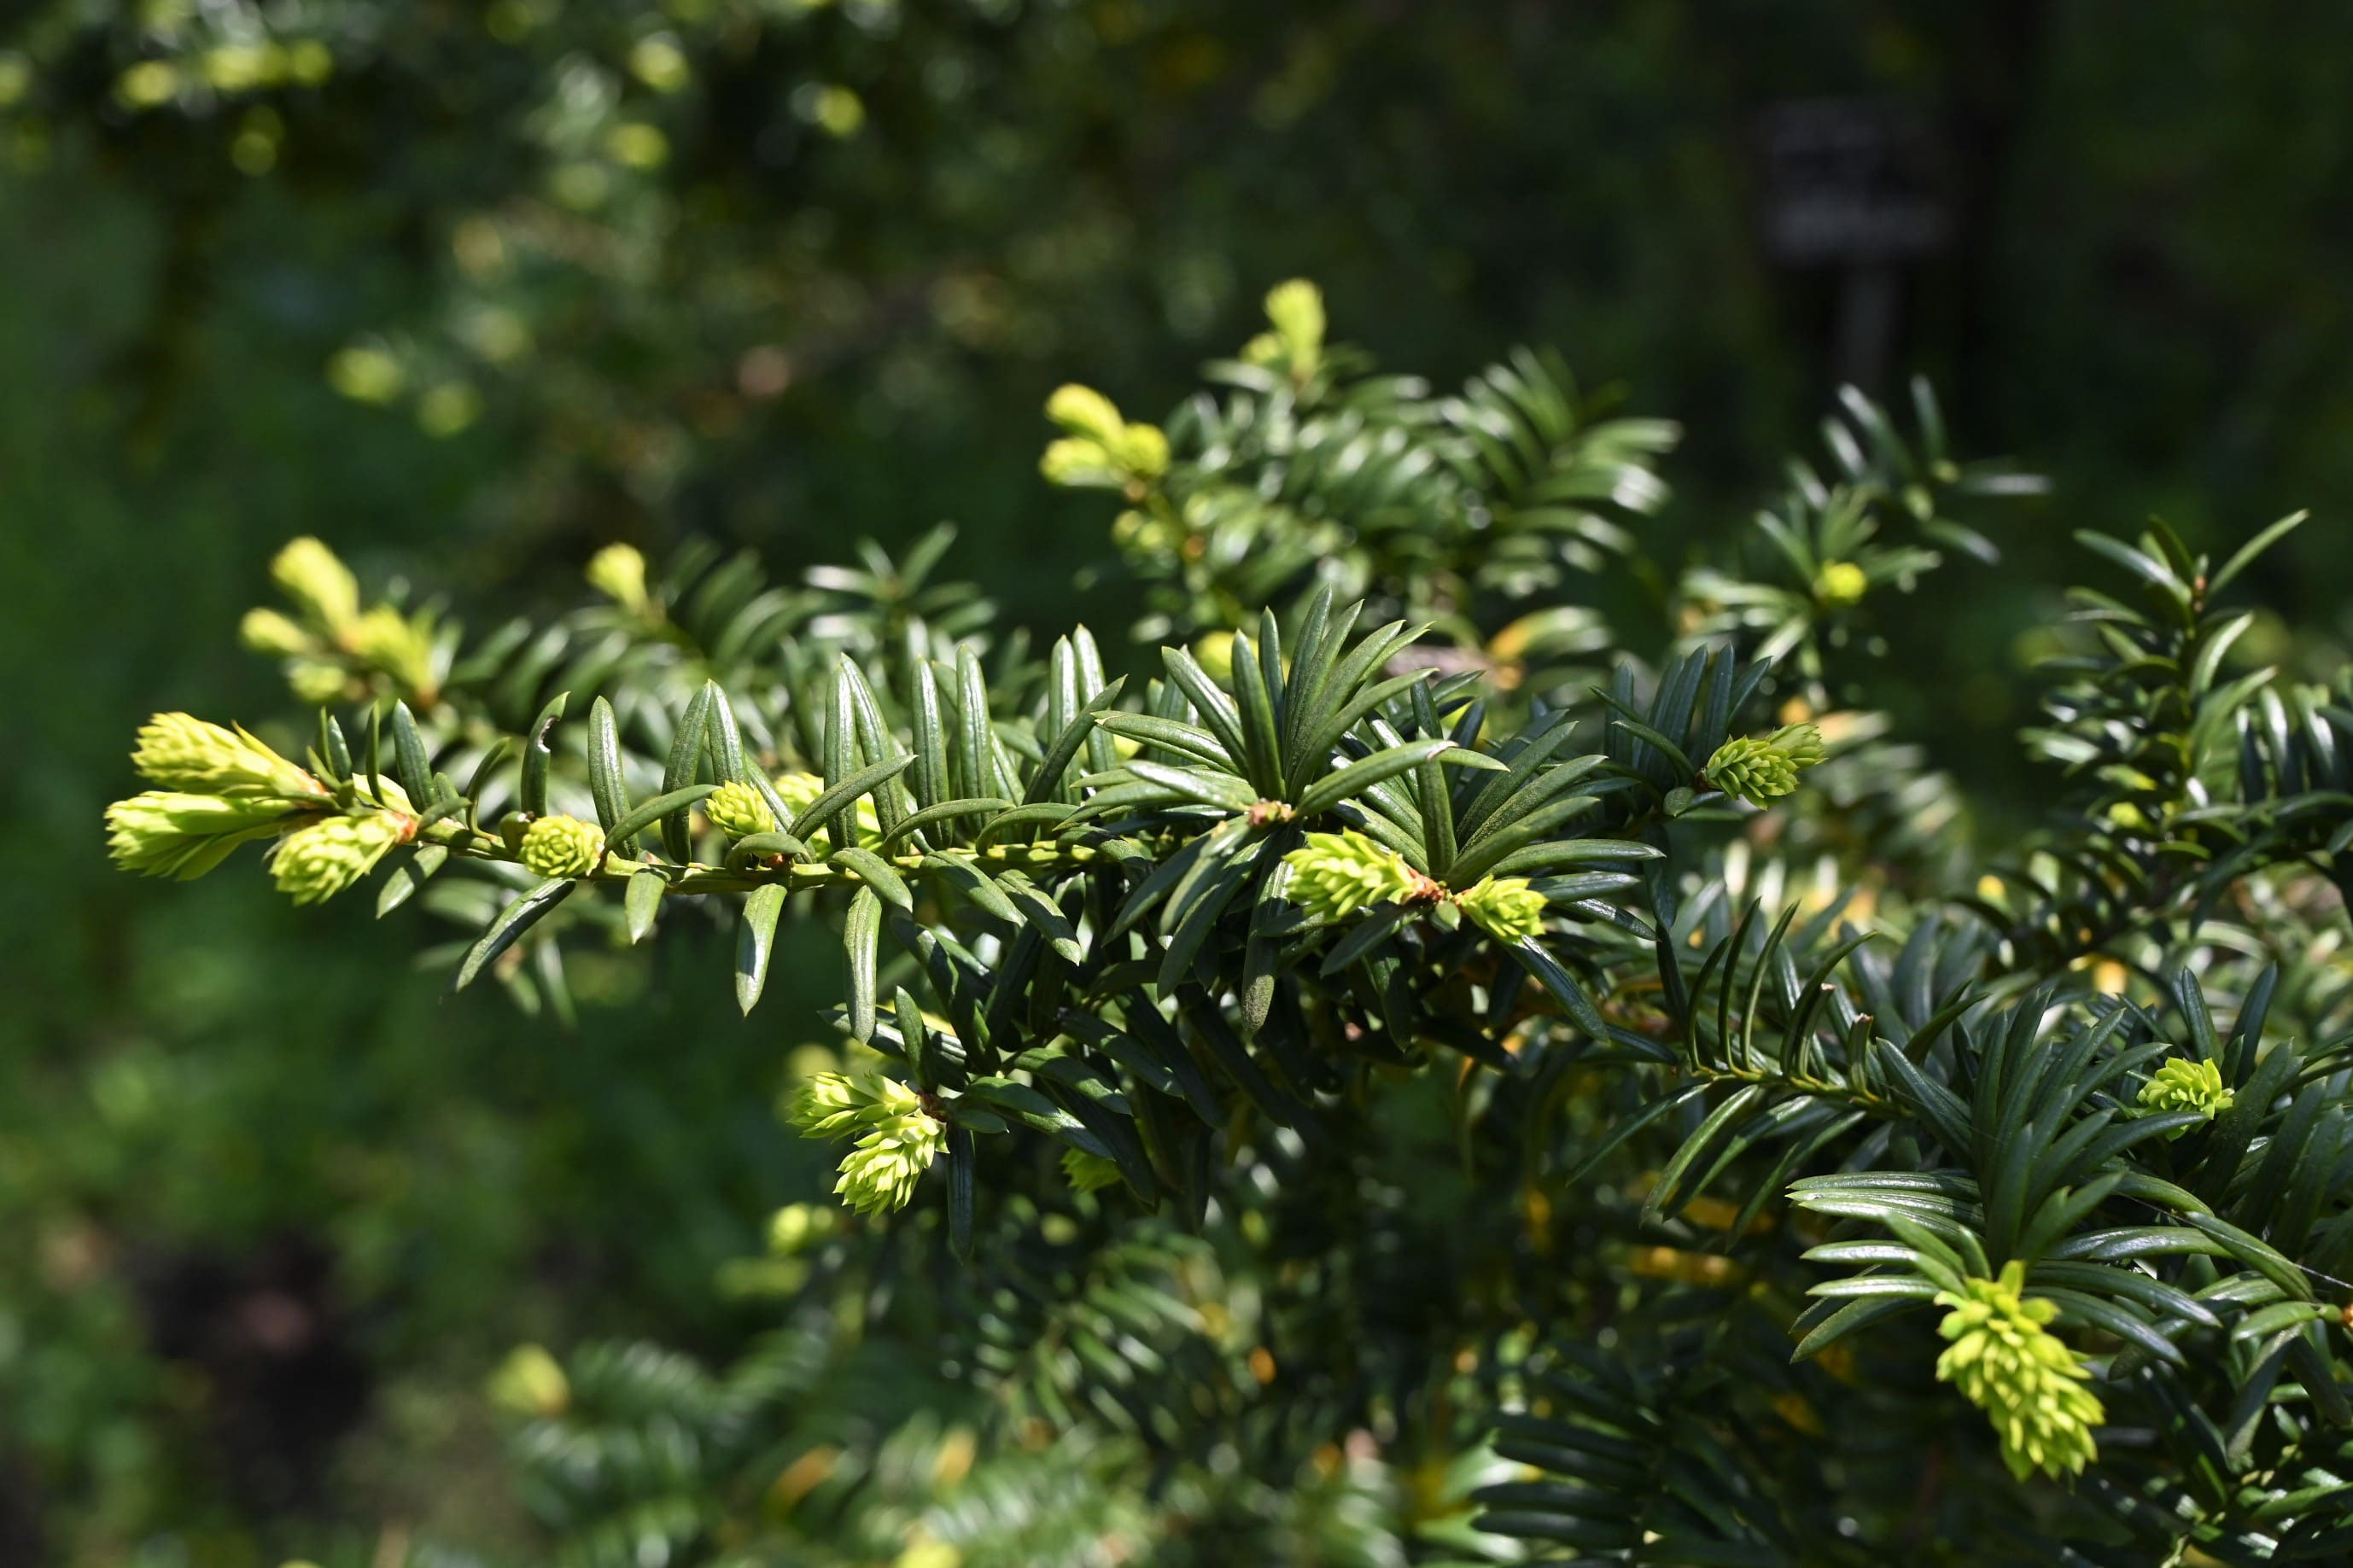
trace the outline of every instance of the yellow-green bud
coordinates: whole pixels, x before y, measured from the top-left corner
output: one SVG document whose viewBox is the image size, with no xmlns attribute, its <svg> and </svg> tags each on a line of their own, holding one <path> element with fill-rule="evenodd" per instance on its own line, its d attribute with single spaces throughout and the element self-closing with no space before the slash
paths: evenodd
<svg viewBox="0 0 2353 1568">
<path fill-rule="evenodd" d="M 342 665 L 327 660 L 304 658 L 290 661 L 286 670 L 290 687 L 299 700 L 306 704 L 322 706 L 337 701 L 350 692 L 352 680 Z"/>
<path fill-rule="evenodd" d="M 915 1183 L 945 1148 L 945 1127 L 927 1115 L 919 1112 L 897 1118 L 867 1133 L 841 1161 L 835 1191 L 853 1211 L 872 1216 L 902 1209 L 912 1195 Z"/>
<path fill-rule="evenodd" d="M 353 574 L 329 547 L 315 538 L 305 536 L 290 541 L 275 557 L 270 567 L 273 579 L 313 622 L 338 635 L 349 627 L 358 616 L 358 586 Z"/>
<path fill-rule="evenodd" d="M 523 833 L 518 852 L 523 867 L 543 878 L 572 878 L 585 875 L 602 862 L 606 835 L 596 826 L 575 817 L 558 815 L 538 818 Z"/>
<path fill-rule="evenodd" d="M 414 820 L 393 813 L 373 812 L 329 818 L 288 835 L 278 845 L 269 865 L 276 886 L 301 905 L 323 901 L 364 878 L 391 847 L 404 840 L 414 829 Z"/>
<path fill-rule="evenodd" d="M 1150 424 L 1126 422 L 1116 406 L 1101 393 L 1082 385 L 1066 384 L 1051 395 L 1046 405 L 1047 416 L 1068 434 L 1050 444 L 1040 460 L 1040 472 L 1051 482 L 1065 486 L 1122 487 L 1132 480 L 1150 480 L 1165 473 L 1170 456 L 1166 434 Z"/>
<path fill-rule="evenodd" d="M 805 1081 L 786 1107 L 786 1119 L 800 1131 L 813 1135 L 830 1136 L 852 1124 L 848 1120 L 871 1105 L 871 1098 L 860 1093 L 856 1081 L 839 1072 L 820 1072 Z"/>
<path fill-rule="evenodd" d="M 325 793 L 317 780 L 240 728 L 233 731 L 179 711 L 154 715 L 139 731 L 132 762 L 143 776 L 170 789 L 224 795 L 307 795 Z"/>
<path fill-rule="evenodd" d="M 1826 759 L 1827 750 L 1820 728 L 1809 721 L 1786 725 L 1776 731 L 1769 740 L 1776 752 L 1788 758 L 1794 766 L 1801 771 L 1818 764 Z"/>
<path fill-rule="evenodd" d="M 761 793 L 751 784 L 732 781 L 720 786 L 705 802 L 705 813 L 713 826 L 735 839 L 775 830 L 776 825 L 773 811 Z"/>
<path fill-rule="evenodd" d="M 348 645 L 355 655 L 393 678 L 403 689 L 411 692 L 428 691 L 436 686 L 432 640 L 423 620 L 413 621 L 387 604 L 369 608 L 350 629 Z"/>
<path fill-rule="evenodd" d="M 1123 1179 L 1115 1162 L 1074 1147 L 1067 1147 L 1060 1157 L 1060 1163 L 1070 1185 L 1079 1193 L 1092 1193 L 1118 1183 Z"/>
<path fill-rule="evenodd" d="M 1512 944 L 1542 932 L 1546 900 L 1525 879 L 1488 877 L 1458 896 L 1455 901 L 1467 915 L 1500 941 Z"/>
<path fill-rule="evenodd" d="M 563 1414 L 569 1405 L 568 1379 L 558 1363 L 545 1349 L 534 1343 L 518 1346 L 503 1361 L 489 1381 L 488 1393 L 493 1404 L 516 1415 L 553 1417 Z"/>
<path fill-rule="evenodd" d="M 2083 1383 L 2090 1376 L 2068 1348 L 2043 1327 L 2056 1315 L 2056 1305 L 2042 1299 L 2022 1299 L 2024 1266 L 2012 1260 L 1996 1279 L 1969 1279 L 1965 1295 L 1939 1292 L 1935 1302 L 1952 1309 L 1940 1326 L 1941 1336 L 1952 1342 L 1937 1360 L 1937 1377 L 1952 1383 L 1988 1415 L 2000 1437 L 2005 1463 L 2018 1479 L 2039 1468 L 2052 1476 L 2079 1471 L 2097 1455 L 2094 1429 L 2105 1420 L 2104 1407 Z"/>
<path fill-rule="evenodd" d="M 303 653 L 316 647 L 316 639 L 282 613 L 273 609 L 258 607 L 248 612 L 240 620 L 239 634 L 241 644 L 250 651 L 283 657 Z"/>
<path fill-rule="evenodd" d="M 220 864 L 239 844 L 274 836 L 288 826 L 295 805 L 282 799 L 152 791 L 111 805 L 105 813 L 111 858 L 121 868 L 152 876 L 193 879 Z"/>
<path fill-rule="evenodd" d="M 1050 442 L 1040 458 L 1039 471 L 1050 483 L 1065 487 L 1119 487 L 1123 481 L 1118 465 L 1104 446 L 1083 437 L 1064 437 Z"/>
<path fill-rule="evenodd" d="M 1704 770 L 1704 778 L 1715 789 L 1761 806 L 1770 800 L 1794 792 L 1799 773 L 1821 762 L 1826 754 L 1819 729 L 1810 722 L 1784 726 L 1767 737 L 1734 737 L 1716 749 Z"/>
<path fill-rule="evenodd" d="M 806 810 L 825 790 L 824 781 L 816 774 L 797 772 L 782 774 L 771 781 L 779 799 L 795 815 Z M 857 846 L 879 852 L 882 839 L 879 816 L 871 797 L 861 797 L 851 806 Z M 823 854 L 829 839 L 839 836 L 840 817 L 835 816 L 833 825 L 807 838 L 812 849 Z"/>
<path fill-rule="evenodd" d="M 1437 899 L 1443 891 L 1437 883 L 1413 868 L 1393 851 L 1356 829 L 1333 833 L 1310 833 L 1302 847 L 1285 855 L 1285 863 L 1293 868 L 1289 895 L 1316 924 L 1340 921 L 1377 903 Z"/>
<path fill-rule="evenodd" d="M 856 1146 L 842 1160 L 835 1190 L 854 1211 L 871 1215 L 893 1211 L 904 1205 L 916 1181 L 945 1147 L 945 1127 L 923 1110 L 920 1098 L 904 1085 L 888 1078 L 854 1078 L 825 1071 L 806 1081 L 786 1108 L 787 1120 L 803 1132 L 822 1138 L 861 1134 Z"/>
<path fill-rule="evenodd" d="M 1292 373 L 1302 381 L 1314 374 L 1318 366 L 1327 325 L 1324 300 L 1318 287 L 1309 279 L 1294 279 L 1277 285 L 1265 296 L 1264 308 Z"/>
<path fill-rule="evenodd" d="M 1844 607 L 1852 605 L 1863 597 L 1869 586 L 1868 577 L 1861 567 L 1850 562 L 1831 561 L 1823 564 L 1815 578 L 1814 592 L 1818 600 L 1828 607 Z"/>
<path fill-rule="evenodd" d="M 1113 541 L 1122 549 L 1133 552 L 1165 552 L 1176 547 L 1181 536 L 1175 528 L 1139 510 L 1130 510 L 1122 512 L 1114 519 L 1112 529 Z"/>
<path fill-rule="evenodd" d="M 853 1077 L 828 1070 L 816 1074 L 803 1083 L 786 1109 L 786 1119 L 801 1131 L 815 1136 L 836 1138 L 920 1110 L 920 1100 L 906 1086 L 888 1078 Z"/>
<path fill-rule="evenodd" d="M 2163 1061 L 2139 1092 L 2138 1105 L 2152 1114 L 2184 1110 L 2200 1112 L 2210 1121 L 2234 1105 L 2235 1091 L 2224 1084 L 2219 1064 L 2210 1060 L 2176 1058 Z M 2176 1129 L 2175 1137 L 2189 1129 Z"/>
<path fill-rule="evenodd" d="M 1138 423 L 1126 426 L 1120 438 L 1110 449 L 1120 468 L 1131 478 L 1149 480 L 1160 477 L 1167 468 L 1170 453 L 1166 437 L 1159 427 L 1149 424 Z"/>
<path fill-rule="evenodd" d="M 1089 439 L 1102 449 L 1114 449 L 1128 426 L 1117 407 L 1103 394 L 1084 385 L 1072 384 L 1060 386 L 1050 395 L 1044 408 L 1049 418 L 1072 436 Z"/>
<path fill-rule="evenodd" d="M 632 613 L 643 613 L 649 605 L 645 560 L 638 551 L 625 543 L 614 543 L 600 549 L 589 561 L 585 576 L 590 585 Z"/>
</svg>

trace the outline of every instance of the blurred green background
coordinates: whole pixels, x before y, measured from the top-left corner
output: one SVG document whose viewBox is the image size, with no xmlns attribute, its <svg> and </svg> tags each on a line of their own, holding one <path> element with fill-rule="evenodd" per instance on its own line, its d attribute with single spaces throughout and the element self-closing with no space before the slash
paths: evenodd
<svg viewBox="0 0 2353 1568">
<path fill-rule="evenodd" d="M 417 931 L 352 900 L 298 916 L 247 865 L 192 888 L 142 885 L 106 866 L 99 811 L 128 788 L 132 730 L 156 709 L 259 720 L 290 709 L 274 670 L 234 644 L 282 541 L 319 533 L 379 586 L 404 577 L 482 626 L 503 610 L 569 599 L 594 547 L 703 535 L 758 549 L 780 573 L 955 519 L 960 569 L 1027 624 L 1124 628 L 1130 591 L 1072 587 L 1107 552 L 1098 509 L 1037 479 L 1045 394 L 1075 378 L 1153 417 L 1251 330 L 1266 286 L 1302 274 L 1324 285 L 1336 334 L 1444 382 L 1526 340 L 1690 430 L 1654 554 L 1728 540 L 1848 375 L 1891 392 L 1915 369 L 1937 381 L 1964 452 L 2011 454 L 2053 477 L 2053 496 L 2007 525 L 2004 564 L 1939 573 L 1892 639 L 1898 718 L 2001 824 L 2034 810 L 2009 738 L 2032 710 L 2020 661 L 2073 565 L 2067 531 L 2164 514 L 2196 545 L 2315 508 L 2256 588 L 2286 618 L 2339 634 L 2353 491 L 2353 15 L 2334 7 L 2135 0 L 2000 3 L 1070 0 L 145 3 L 20 0 L 0 23 L 0 564 L 10 764 L 0 772 L 0 1563 L 262 1564 L 323 1537 L 527 1542 L 480 1384 L 516 1342 L 645 1333 L 720 1358 L 775 1311 L 715 1286 L 774 1207 L 819 1185 L 770 1110 L 784 1051 L 816 1031 L 806 1005 L 736 1020 L 704 952 L 666 950 L 649 984 L 563 1031 L 407 973 Z M 821 943 L 803 965 L 811 999 L 831 984 Z"/>
</svg>

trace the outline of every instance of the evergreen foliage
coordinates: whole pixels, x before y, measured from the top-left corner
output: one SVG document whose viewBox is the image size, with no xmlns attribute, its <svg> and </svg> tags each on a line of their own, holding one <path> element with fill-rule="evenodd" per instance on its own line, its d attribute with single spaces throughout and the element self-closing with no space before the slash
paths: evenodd
<svg viewBox="0 0 2353 1568">
<path fill-rule="evenodd" d="M 414 901 L 465 934 L 433 955 L 460 989 L 491 977 L 532 1008 L 570 1009 L 565 952 L 715 925 L 744 1012 L 759 1003 L 784 921 L 822 921 L 843 951 L 839 1060 L 791 1102 L 804 1131 L 846 1137 L 843 1218 L 779 1217 L 772 1273 L 793 1327 L 721 1379 L 641 1346 L 510 1367 L 524 1483 L 572 1562 L 1112 1563 L 1548 1561 L 1741 1563 L 2320 1562 L 2353 1552 L 2353 1423 L 2341 1333 L 2353 1270 L 2353 1034 L 2314 953 L 2339 942 L 2353 819 L 2353 685 L 2298 686 L 2232 658 L 2253 616 L 2229 590 L 2289 518 L 2217 564 L 2156 522 L 2133 541 L 2084 533 L 2093 569 L 2030 750 L 2054 770 L 2048 826 L 1990 861 L 1973 857 L 1935 777 L 1868 711 L 1873 628 L 1926 574 L 1996 558 L 1990 508 L 2033 487 L 2004 468 L 1957 463 L 1925 386 L 1907 424 L 1852 394 L 1750 531 L 1673 581 L 1658 626 L 1622 631 L 1588 606 L 1590 574 L 1671 578 L 1642 549 L 1672 427 L 1608 412 L 1547 355 L 1520 353 L 1444 396 L 1327 339 L 1321 296 L 1292 282 L 1268 297 L 1269 328 L 1159 426 L 1083 387 L 1055 394 L 1046 477 L 1115 495 L 1114 542 L 1151 592 L 1149 666 L 1121 679 L 1083 627 L 1036 651 L 940 569 L 949 534 L 776 584 L 749 558 L 598 556 L 596 605 L 470 638 L 448 617 L 364 596 L 315 541 L 290 546 L 279 572 L 305 634 L 329 637 L 338 688 L 301 768 L 239 733 L 163 715 L 133 760 L 161 790 L 114 808 L 117 856 L 135 869 L 193 876 L 258 836 L 297 899 L 328 896 L 399 847 L 378 910 Z M 261 621 L 299 695 L 322 657 Z"/>
</svg>

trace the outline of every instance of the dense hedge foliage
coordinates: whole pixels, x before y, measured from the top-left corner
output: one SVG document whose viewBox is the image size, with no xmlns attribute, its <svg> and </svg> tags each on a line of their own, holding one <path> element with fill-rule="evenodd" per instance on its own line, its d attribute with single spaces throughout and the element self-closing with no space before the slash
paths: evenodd
<svg viewBox="0 0 2353 1568">
<path fill-rule="evenodd" d="M 2353 1264 L 2353 1040 L 2329 966 L 2353 817 L 2348 696 L 2232 657 L 2254 618 L 2231 591 L 2291 517 L 2216 562 L 2155 523 L 2135 541 L 2084 532 L 2088 566 L 2028 750 L 2052 771 L 2054 808 L 2039 834 L 1981 863 L 1952 840 L 1947 790 L 1867 708 L 1875 633 L 1928 574 L 2000 559 L 1978 514 L 2038 487 L 2005 468 L 1958 462 L 1925 385 L 1905 422 L 1852 393 L 1745 536 L 1683 572 L 1659 626 L 1624 629 L 1563 598 L 1564 573 L 1661 572 L 1641 542 L 1674 427 L 1597 411 L 1553 359 L 1523 353 L 1445 395 L 1327 340 L 1321 294 L 1296 281 L 1269 294 L 1269 326 L 1169 420 L 1143 424 L 1084 386 L 1054 394 L 1045 476 L 1114 498 L 1113 538 L 1151 591 L 1158 669 L 1115 679 L 1083 627 L 1035 651 L 941 568 L 949 535 L 775 585 L 751 559 L 691 549 L 657 573 L 627 546 L 596 558 L 591 606 L 468 638 L 442 614 L 368 596 L 325 545 L 292 543 L 245 631 L 322 710 L 301 763 L 242 731 L 159 714 L 132 759 L 153 788 L 110 809 L 116 859 L 155 875 L 202 876 L 253 838 L 297 902 L 334 897 L 380 869 L 379 914 L 413 903 L 465 933 L 427 955 L 460 989 L 494 977 L 532 1014 L 570 1012 L 574 962 L 716 921 L 734 955 L 708 976 L 750 1015 L 793 928 L 834 931 L 845 977 L 837 1048 L 802 1055 L 783 1115 L 809 1137 L 845 1140 L 834 1209 L 780 1212 L 763 1276 L 792 1326 L 719 1382 L 649 1348 L 519 1352 L 501 1377 L 529 1494 L 574 1561 L 834 1562 L 947 1563 L 1520 1560 L 1777 1563 L 2326 1560 L 2353 1542 L 2341 1314 Z M 849 1383 L 873 1356 L 926 1366 L 949 1395 L 860 1395 Z"/>
</svg>

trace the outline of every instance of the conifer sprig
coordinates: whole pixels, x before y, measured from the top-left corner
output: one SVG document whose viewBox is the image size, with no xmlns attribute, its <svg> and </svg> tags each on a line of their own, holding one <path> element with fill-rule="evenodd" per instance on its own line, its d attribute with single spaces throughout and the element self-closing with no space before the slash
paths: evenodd
<svg viewBox="0 0 2353 1568">
<path fill-rule="evenodd" d="M 246 626 L 328 710 L 300 763 L 246 731 L 168 714 L 142 731 L 133 761 L 153 787 L 109 809 L 110 845 L 128 868 L 187 878 L 267 840 L 274 879 L 307 903 L 386 866 L 380 911 L 412 900 L 469 928 L 456 983 L 491 976 L 527 1001 L 561 982 L 566 952 L 714 921 L 733 942 L 723 984 L 751 1010 L 791 921 L 820 924 L 841 947 L 839 1025 L 864 1065 L 806 1080 L 787 1117 L 808 1136 L 845 1141 L 832 1207 L 777 1220 L 766 1279 L 843 1294 L 841 1321 L 882 1322 L 911 1277 L 967 1293 L 943 1340 L 1022 1432 L 1114 1433 L 1167 1474 L 1247 1450 L 1261 1474 L 1301 1474 L 1360 1431 L 1429 1494 L 1416 1531 L 1477 1491 L 1483 1531 L 1615 1560 L 1877 1563 L 1900 1545 L 1997 1528 L 2035 1561 L 2326 1560 L 2353 1536 L 2353 1385 L 2337 1319 L 2353 1248 L 2342 1171 L 2353 1133 L 2353 994 L 2334 971 L 2353 833 L 2353 676 L 2308 689 L 2242 662 L 2233 585 L 2293 519 L 2215 563 L 2166 530 L 2086 542 L 2123 587 L 2077 593 L 2080 630 L 2028 745 L 2057 768 L 2050 821 L 1983 855 L 1945 782 L 1845 689 L 1869 688 L 1860 628 L 1928 571 L 1990 546 L 1957 511 L 2026 487 L 1950 457 L 1935 400 L 1916 398 L 1912 432 L 1855 396 L 1744 539 L 1681 577 L 1666 624 L 1624 638 L 1562 588 L 1640 554 L 1672 428 L 1601 414 L 1549 358 L 1514 355 L 1453 396 L 1370 373 L 1306 285 L 1288 284 L 1215 391 L 1154 424 L 1080 386 L 1054 395 L 1048 477 L 1113 492 L 1112 534 L 1155 595 L 1141 673 L 1120 681 L 1083 628 L 1033 654 L 940 566 L 948 534 L 773 585 L 754 563 L 693 549 L 659 567 L 618 546 L 589 563 L 595 604 L 461 644 L 452 625 L 370 595 L 317 541 L 291 546 L 276 572 L 288 603 Z M 535 1421 L 570 1420 L 577 1379 L 515 1377 Z M 1935 1497 L 1896 1432 L 1942 1431 L 1959 1411 Z"/>
</svg>

